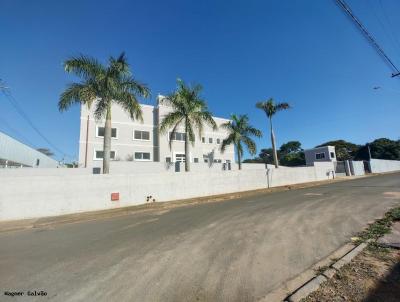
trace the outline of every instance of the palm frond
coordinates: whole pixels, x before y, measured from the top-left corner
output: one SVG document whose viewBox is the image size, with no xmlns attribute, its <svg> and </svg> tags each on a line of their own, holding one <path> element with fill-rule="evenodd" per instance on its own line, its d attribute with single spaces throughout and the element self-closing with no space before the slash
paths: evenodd
<svg viewBox="0 0 400 302">
<path fill-rule="evenodd" d="M 230 133 L 227 138 L 223 139 L 221 146 L 221 152 L 224 153 L 226 149 L 226 147 L 234 143 L 235 143 L 235 135 L 234 133 Z"/>
<path fill-rule="evenodd" d="M 159 127 L 160 133 L 164 133 L 169 129 L 172 127 L 177 125 L 180 124 L 184 117 L 181 113 L 182 112 L 178 112 L 174 111 L 176 112 L 171 112 L 166 115 L 161 122 Z"/>
<path fill-rule="evenodd" d="M 285 103 L 278 103 L 275 105 L 276 111 L 286 110 L 291 108 L 291 107 L 288 103 L 284 102 Z"/>
<path fill-rule="evenodd" d="M 150 97 L 150 91 L 146 84 L 141 83 L 135 80 L 134 78 L 130 77 L 124 77 L 121 82 L 121 87 L 125 90 L 133 94 L 146 98 Z"/>
<path fill-rule="evenodd" d="M 246 146 L 248 150 L 251 155 L 255 155 L 257 150 L 256 147 L 256 143 L 249 137 L 246 136 L 242 137 L 242 139 L 243 142 Z"/>
<path fill-rule="evenodd" d="M 61 94 L 60 99 L 58 105 L 59 111 L 64 111 L 68 109 L 72 105 L 76 103 L 86 104 L 89 108 L 92 103 L 96 98 L 97 96 L 95 91 L 91 85 L 80 84 L 76 83 L 73 83 L 68 85 L 66 90 Z"/>
<path fill-rule="evenodd" d="M 257 137 L 260 138 L 262 137 L 262 132 L 259 130 L 251 126 L 250 125 L 247 129 L 247 131 L 249 134 Z"/>
<path fill-rule="evenodd" d="M 118 94 L 114 95 L 115 99 L 113 100 L 122 107 L 129 115 L 132 120 L 136 119 L 142 122 L 143 122 L 142 110 L 140 105 L 135 95 L 131 94 L 127 92 L 123 92 Z"/>
<path fill-rule="evenodd" d="M 78 76 L 82 77 L 86 79 L 97 78 L 105 75 L 106 71 L 103 65 L 94 58 L 87 56 L 81 55 L 76 57 L 72 57 L 68 59 L 64 62 L 64 68 L 67 72 L 76 74 Z"/>
<path fill-rule="evenodd" d="M 96 107 L 94 113 L 95 119 L 98 120 L 102 120 L 105 115 L 110 105 L 108 101 L 104 99 L 101 99 L 97 102 Z"/>
<path fill-rule="evenodd" d="M 177 83 L 177 90 L 167 96 L 168 103 L 173 111 L 166 116 L 165 116 L 160 125 L 160 132 L 164 132 L 171 127 L 175 126 L 185 120 L 185 128 L 191 142 L 193 143 L 195 138 L 194 132 L 196 127 L 199 132 L 200 137 L 205 123 L 209 125 L 215 130 L 217 126 L 212 116 L 211 112 L 208 111 L 205 101 L 201 99 L 200 94 L 202 87 L 199 85 L 186 85 L 184 81 L 178 78 Z"/>
</svg>

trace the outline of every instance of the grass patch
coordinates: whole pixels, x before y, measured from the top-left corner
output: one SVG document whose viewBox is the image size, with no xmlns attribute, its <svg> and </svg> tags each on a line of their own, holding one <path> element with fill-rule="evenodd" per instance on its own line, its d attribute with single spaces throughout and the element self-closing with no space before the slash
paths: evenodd
<svg viewBox="0 0 400 302">
<path fill-rule="evenodd" d="M 396 208 L 389 212 L 389 214 L 391 217 L 393 221 L 399 221 L 400 219 L 400 207 L 398 208 Z"/>
<path fill-rule="evenodd" d="M 324 273 L 329 267 L 329 265 L 324 265 L 326 266 L 320 266 L 316 269 L 314 269 L 315 272 L 317 272 L 315 273 L 319 275 Z"/>
<path fill-rule="evenodd" d="M 400 207 L 391 210 L 386 213 L 384 217 L 376 221 L 368 226 L 365 230 L 358 234 L 359 240 L 359 241 L 364 242 L 365 242 L 372 239 L 372 240 L 376 240 L 386 234 L 390 232 L 390 229 L 393 222 L 394 221 L 400 220 Z"/>
</svg>

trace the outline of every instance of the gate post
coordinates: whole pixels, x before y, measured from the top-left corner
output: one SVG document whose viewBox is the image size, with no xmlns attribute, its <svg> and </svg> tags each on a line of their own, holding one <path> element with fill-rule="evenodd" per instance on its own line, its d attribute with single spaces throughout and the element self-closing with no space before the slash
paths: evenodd
<svg viewBox="0 0 400 302">
<path fill-rule="evenodd" d="M 351 171 L 350 167 L 349 160 L 345 160 L 344 162 L 345 164 L 345 168 L 346 176 L 350 176 L 351 175 Z"/>
</svg>

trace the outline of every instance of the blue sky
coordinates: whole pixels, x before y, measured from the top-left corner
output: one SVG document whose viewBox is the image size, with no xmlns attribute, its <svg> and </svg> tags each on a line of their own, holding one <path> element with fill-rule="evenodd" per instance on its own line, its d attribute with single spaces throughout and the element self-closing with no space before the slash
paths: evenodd
<svg viewBox="0 0 400 302">
<path fill-rule="evenodd" d="M 379 137 L 400 139 L 400 78 L 390 78 L 391 71 L 355 27 L 332 0 L 220 1 L 120 1 L 39 1 L 1 0 L 0 5 L 0 27 L 1 41 L 0 76 L 11 89 L 13 95 L 34 123 L 49 140 L 65 153 L 76 157 L 78 149 L 79 127 L 79 106 L 60 114 L 57 108 L 58 97 L 67 84 L 75 79 L 63 71 L 62 62 L 71 55 L 87 54 L 104 61 L 110 56 L 125 51 L 136 78 L 148 84 L 152 92 L 152 98 L 144 102 L 154 104 L 157 93 L 167 93 L 174 90 L 177 76 L 188 82 L 202 83 L 204 89 L 203 95 L 215 116 L 228 117 L 231 113 L 248 114 L 253 125 L 264 131 L 264 138 L 258 140 L 258 149 L 270 146 L 265 115 L 255 108 L 255 102 L 271 97 L 290 103 L 293 109 L 277 115 L 274 121 L 278 145 L 291 140 L 299 140 L 305 149 L 329 140 L 343 139 L 362 144 Z M 393 0 L 347 0 L 348 4 L 374 35 L 396 64 L 400 65 L 400 32 L 399 1 Z M 49 147 L 17 113 L 4 96 L 0 96 L 0 129 L 23 141 L 38 147 Z M 60 159 L 63 155 L 56 151 L 56 157 Z M 379 85 L 382 89 L 374 90 Z"/>
</svg>

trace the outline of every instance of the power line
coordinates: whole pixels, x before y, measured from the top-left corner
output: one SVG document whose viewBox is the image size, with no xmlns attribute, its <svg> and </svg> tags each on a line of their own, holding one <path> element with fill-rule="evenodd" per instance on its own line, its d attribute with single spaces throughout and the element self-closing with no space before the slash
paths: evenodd
<svg viewBox="0 0 400 302">
<path fill-rule="evenodd" d="M 394 36 L 392 31 L 390 29 L 390 21 L 387 16 L 384 10 L 381 1 L 380 3 L 381 9 L 383 14 L 382 14 L 386 20 L 386 26 L 385 24 L 381 19 L 378 13 L 377 14 L 377 10 L 370 0 L 369 1 L 369 5 L 371 6 L 373 13 L 375 17 L 379 23 L 382 29 L 385 34 L 389 39 L 393 45 L 393 48 L 400 53 L 400 46 L 397 41 L 395 36 Z"/>
<path fill-rule="evenodd" d="M 2 90 L 4 95 L 5 95 L 7 99 L 17 112 L 32 128 L 44 141 L 56 151 L 58 152 L 65 157 L 69 157 L 74 160 L 74 157 L 64 152 L 56 146 L 36 127 L 32 121 L 23 110 L 20 106 L 17 101 L 12 95 L 12 94 L 7 91 Z"/>
<path fill-rule="evenodd" d="M 395 72 L 392 74 L 392 78 L 400 75 L 400 71 L 386 54 L 373 37 L 367 30 L 361 22 L 352 12 L 350 8 L 345 2 L 344 0 L 336 0 L 336 1 L 339 5 L 350 17 L 360 29 L 362 32 L 372 45 L 383 58 Z"/>
<path fill-rule="evenodd" d="M 10 125 L 5 119 L 0 116 L 0 120 L 2 124 L 18 137 L 26 144 L 35 149 L 37 149 L 37 146 L 36 146 L 28 139 L 17 130 Z M 9 132 L 8 135 L 12 137 L 12 135 L 9 135 Z"/>
<path fill-rule="evenodd" d="M 385 8 L 384 7 L 381 0 L 379 0 L 379 3 L 381 8 L 383 12 L 384 17 L 385 17 L 387 22 L 389 25 L 389 30 L 392 37 L 395 42 L 395 43 L 399 48 L 400 50 L 400 43 L 393 31 L 391 30 L 393 27 L 392 23 L 387 13 Z"/>
</svg>

